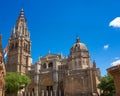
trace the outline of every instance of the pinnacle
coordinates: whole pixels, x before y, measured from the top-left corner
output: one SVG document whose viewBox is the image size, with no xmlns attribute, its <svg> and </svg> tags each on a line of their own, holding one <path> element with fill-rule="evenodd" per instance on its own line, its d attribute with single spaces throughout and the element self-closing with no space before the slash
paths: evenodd
<svg viewBox="0 0 120 96">
<path fill-rule="evenodd" d="M 20 12 L 20 17 L 24 17 L 24 9 L 22 8 Z"/>
</svg>

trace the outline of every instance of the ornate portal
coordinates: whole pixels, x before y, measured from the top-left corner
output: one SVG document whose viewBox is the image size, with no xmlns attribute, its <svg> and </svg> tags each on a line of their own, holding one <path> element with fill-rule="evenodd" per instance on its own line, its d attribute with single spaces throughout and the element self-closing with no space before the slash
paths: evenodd
<svg viewBox="0 0 120 96">
<path fill-rule="evenodd" d="M 41 83 L 43 86 L 53 86 L 54 84 L 53 80 L 51 78 L 47 77 L 43 78 L 43 79 Z"/>
</svg>

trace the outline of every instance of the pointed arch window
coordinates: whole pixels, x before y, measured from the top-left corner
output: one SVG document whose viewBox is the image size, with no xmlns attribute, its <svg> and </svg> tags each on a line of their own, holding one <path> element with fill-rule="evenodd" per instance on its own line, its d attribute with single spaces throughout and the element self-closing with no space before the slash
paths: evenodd
<svg viewBox="0 0 120 96">
<path fill-rule="evenodd" d="M 19 34 L 21 37 L 22 33 L 22 25 L 20 25 L 20 34 Z"/>
<path fill-rule="evenodd" d="M 20 33 L 19 35 L 22 36 L 23 33 L 24 35 L 24 27 L 23 23 L 20 23 L 20 31 L 19 29 Z"/>
<path fill-rule="evenodd" d="M 24 50 L 27 51 L 28 50 L 28 46 L 25 42 L 24 44 Z"/>
<path fill-rule="evenodd" d="M 14 47 L 14 44 L 11 44 L 11 49 L 15 48 Z"/>
<path fill-rule="evenodd" d="M 77 65 L 77 61 L 75 61 L 75 68 Z"/>
<path fill-rule="evenodd" d="M 14 46 L 15 45 L 11 43 L 10 46 L 10 50 L 13 50 Z"/>
<path fill-rule="evenodd" d="M 18 48 L 18 42 L 15 43 L 15 48 Z"/>
</svg>

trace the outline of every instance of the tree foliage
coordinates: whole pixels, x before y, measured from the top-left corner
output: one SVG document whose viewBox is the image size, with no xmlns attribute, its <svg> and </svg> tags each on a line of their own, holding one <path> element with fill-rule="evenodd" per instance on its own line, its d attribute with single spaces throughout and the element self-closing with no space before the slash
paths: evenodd
<svg viewBox="0 0 120 96">
<path fill-rule="evenodd" d="M 115 88 L 113 78 L 111 75 L 107 75 L 105 76 L 100 78 L 100 85 L 99 83 L 98 88 L 102 90 L 102 92 L 101 96 L 113 96 L 115 93 Z"/>
<path fill-rule="evenodd" d="M 5 93 L 8 94 L 17 93 L 18 91 L 19 90 L 26 87 L 30 82 L 31 81 L 29 77 L 28 76 L 23 74 L 21 75 L 20 73 L 12 72 L 7 72 L 5 79 L 6 83 L 5 87 L 6 91 Z"/>
</svg>

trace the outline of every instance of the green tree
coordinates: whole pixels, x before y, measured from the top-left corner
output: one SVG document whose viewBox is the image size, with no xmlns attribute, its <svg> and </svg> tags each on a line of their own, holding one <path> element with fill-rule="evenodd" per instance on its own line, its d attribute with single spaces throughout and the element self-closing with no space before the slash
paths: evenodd
<svg viewBox="0 0 120 96">
<path fill-rule="evenodd" d="M 113 78 L 111 75 L 107 75 L 105 76 L 100 78 L 100 84 L 99 82 L 98 87 L 101 91 L 102 89 L 102 93 L 101 96 L 113 96 L 115 93 L 115 88 Z"/>
<path fill-rule="evenodd" d="M 6 89 L 5 94 L 13 94 L 13 95 L 10 96 L 14 96 L 14 94 L 17 94 L 17 92 L 21 89 L 25 88 L 30 83 L 31 80 L 30 79 L 27 75 L 23 74 L 22 75 L 20 73 L 16 73 L 16 72 L 7 72 L 6 77 L 5 77 L 5 81 L 6 81 L 5 89 Z M 15 95 L 15 96 L 17 96 Z"/>
</svg>

